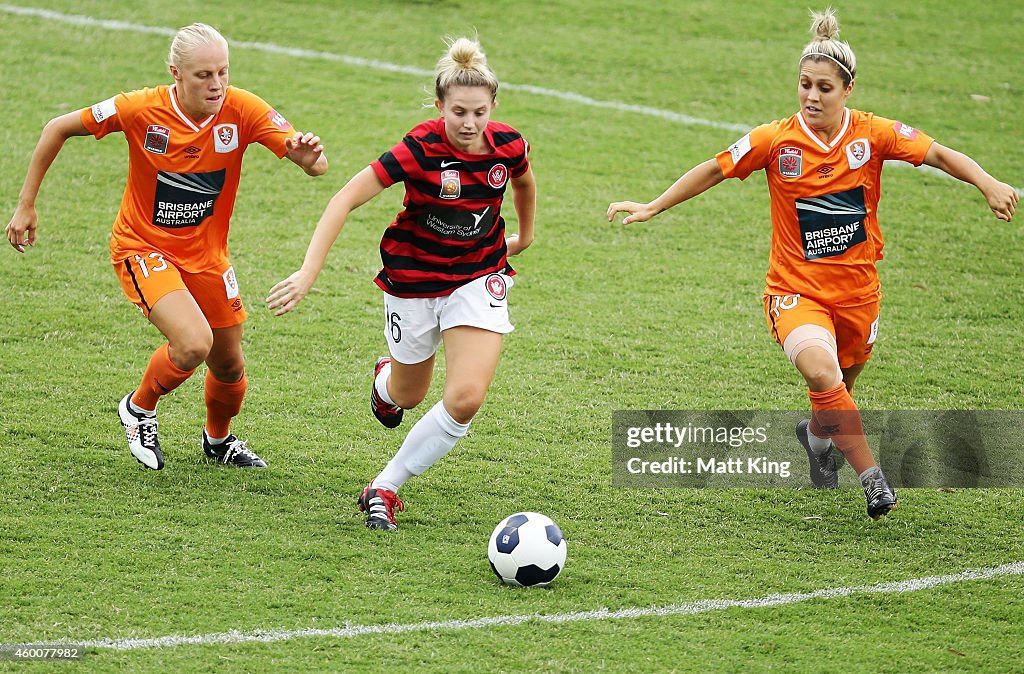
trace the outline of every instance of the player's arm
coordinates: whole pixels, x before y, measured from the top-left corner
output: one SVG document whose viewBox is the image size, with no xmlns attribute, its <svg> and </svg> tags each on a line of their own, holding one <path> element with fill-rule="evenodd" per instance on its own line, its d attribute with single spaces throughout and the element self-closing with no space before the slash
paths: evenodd
<svg viewBox="0 0 1024 674">
<path fill-rule="evenodd" d="M 67 139 L 76 136 L 91 135 L 81 120 L 81 111 L 74 111 L 50 120 L 45 126 L 31 157 L 26 176 L 20 193 L 17 207 L 6 229 L 7 240 L 19 252 L 24 252 L 26 245 L 33 246 L 36 239 L 37 217 L 35 202 L 43 179 Z"/>
<path fill-rule="evenodd" d="M 518 221 L 518 227 L 517 234 L 506 237 L 506 243 L 508 250 L 508 255 L 517 255 L 531 245 L 534 239 L 534 229 L 536 206 L 536 183 L 532 168 L 528 168 L 526 172 L 517 178 L 511 180 L 513 191 L 513 202 Z"/>
<path fill-rule="evenodd" d="M 999 219 L 1007 221 L 1012 220 L 1018 200 L 1018 192 L 1011 186 L 997 180 L 982 169 L 977 162 L 965 154 L 933 142 L 929 148 L 923 163 L 941 170 L 954 177 L 977 187 L 984 195 L 990 208 Z"/>
<path fill-rule="evenodd" d="M 630 214 L 623 219 L 623 224 L 646 221 L 676 205 L 694 197 L 719 184 L 725 177 L 716 158 L 712 158 L 690 169 L 660 196 L 651 202 L 644 204 L 628 201 L 611 203 L 607 210 L 608 222 L 612 221 L 618 212 L 626 212 Z"/>
<path fill-rule="evenodd" d="M 282 281 L 272 287 L 266 301 L 269 310 L 275 311 L 275 315 L 281 315 L 290 311 L 302 300 L 309 291 L 322 269 L 329 251 L 342 230 L 350 212 L 370 200 L 386 188 L 372 168 L 368 166 L 357 174 L 332 198 L 318 222 L 309 245 L 301 268 Z"/>
<path fill-rule="evenodd" d="M 285 156 L 311 176 L 323 175 L 329 166 L 320 137 L 312 133 L 306 133 L 296 132 L 294 136 L 285 140 L 287 151 Z"/>
</svg>

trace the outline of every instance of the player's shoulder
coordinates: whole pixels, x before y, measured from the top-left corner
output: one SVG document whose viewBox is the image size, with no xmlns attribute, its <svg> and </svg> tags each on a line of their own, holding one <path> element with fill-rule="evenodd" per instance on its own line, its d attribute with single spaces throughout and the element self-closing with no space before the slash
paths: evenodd
<svg viewBox="0 0 1024 674">
<path fill-rule="evenodd" d="M 497 151 L 510 151 L 514 153 L 520 153 L 524 151 L 526 146 L 526 142 L 521 133 L 510 125 L 492 120 L 488 122 L 487 130 L 493 145 Z"/>
<path fill-rule="evenodd" d="M 408 139 L 412 139 L 421 144 L 426 145 L 438 144 L 444 142 L 444 124 L 442 118 L 431 118 L 418 124 L 408 131 L 405 137 Z"/>
<path fill-rule="evenodd" d="M 119 112 L 124 112 L 128 109 L 135 109 L 155 107 L 169 104 L 170 100 L 168 92 L 169 85 L 159 85 L 155 87 L 148 87 L 122 92 L 115 97 L 118 106 Z"/>
</svg>

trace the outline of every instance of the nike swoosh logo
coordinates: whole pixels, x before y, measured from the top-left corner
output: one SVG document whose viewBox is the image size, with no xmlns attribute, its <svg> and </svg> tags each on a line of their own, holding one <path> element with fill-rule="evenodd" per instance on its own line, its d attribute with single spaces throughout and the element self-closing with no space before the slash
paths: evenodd
<svg viewBox="0 0 1024 674">
<path fill-rule="evenodd" d="M 479 225 L 480 221 L 491 207 L 487 206 L 479 215 L 472 213 L 471 214 L 475 221 L 475 225 Z"/>
<path fill-rule="evenodd" d="M 504 306 L 505 305 L 499 304 L 490 303 L 490 307 L 495 308 L 500 308 Z"/>
<path fill-rule="evenodd" d="M 440 168 L 445 168 L 449 166 L 457 164 L 462 163 L 461 161 L 441 161 L 440 166 L 442 167 Z"/>
</svg>

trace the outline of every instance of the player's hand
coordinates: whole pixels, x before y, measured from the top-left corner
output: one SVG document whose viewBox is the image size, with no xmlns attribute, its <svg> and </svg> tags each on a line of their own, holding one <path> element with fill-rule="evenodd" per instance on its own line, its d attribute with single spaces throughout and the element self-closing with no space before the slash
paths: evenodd
<svg viewBox="0 0 1024 674">
<path fill-rule="evenodd" d="M 995 181 L 995 183 L 990 189 L 985 192 L 986 199 L 991 209 L 997 218 L 1008 222 L 1012 219 L 1018 202 L 1019 196 L 1015 188 L 1005 183 Z"/>
<path fill-rule="evenodd" d="M 314 279 L 301 269 L 292 274 L 286 279 L 274 285 L 265 301 L 268 309 L 274 312 L 277 317 L 293 310 L 309 291 L 312 286 Z"/>
<path fill-rule="evenodd" d="M 623 219 L 622 224 L 627 225 L 636 222 L 643 222 L 649 220 L 660 212 L 654 209 L 648 204 L 642 204 L 630 201 L 625 201 L 621 202 L 614 202 L 610 204 L 607 210 L 607 218 L 609 222 L 613 221 L 616 214 L 620 212 L 627 212 L 629 215 Z"/>
<path fill-rule="evenodd" d="M 509 256 L 518 255 L 529 247 L 533 241 L 532 238 L 527 240 L 516 234 L 506 237 L 506 244 Z"/>
<path fill-rule="evenodd" d="M 24 253 L 26 246 L 34 246 L 36 238 L 37 214 L 34 206 L 23 206 L 19 205 L 6 228 L 7 241 L 20 253 Z"/>
<path fill-rule="evenodd" d="M 306 171 L 311 170 L 320 158 L 324 150 L 320 137 L 310 132 L 304 133 L 297 131 L 293 137 L 284 139 L 287 150 L 286 156 Z"/>
</svg>

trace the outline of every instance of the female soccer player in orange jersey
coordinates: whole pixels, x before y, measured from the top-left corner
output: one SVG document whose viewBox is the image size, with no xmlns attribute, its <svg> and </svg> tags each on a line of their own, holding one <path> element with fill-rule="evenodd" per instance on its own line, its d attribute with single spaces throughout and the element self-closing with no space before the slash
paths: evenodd
<svg viewBox="0 0 1024 674">
<path fill-rule="evenodd" d="M 260 143 L 280 157 L 287 157 L 311 176 L 324 174 L 328 165 L 318 136 L 296 132 L 276 110 L 251 92 L 229 86 L 228 44 L 218 31 L 198 22 L 178 31 L 171 44 L 168 65 L 174 84 L 123 93 L 84 109 L 60 116 L 47 123 L 32 156 L 16 210 L 6 229 L 8 242 L 19 252 L 35 244 L 37 224 L 35 202 L 44 175 L 69 137 L 92 135 L 99 139 L 111 132 L 124 132 L 130 150 L 127 183 L 110 242 L 111 260 L 125 294 L 168 340 L 153 353 L 139 386 L 120 401 L 118 410 L 131 453 L 146 467 L 159 470 L 165 465 L 157 434 L 156 408 L 158 400 L 184 382 L 202 362 L 206 362 L 205 395 L 207 417 L 201 443 L 207 456 L 237 467 L 266 467 L 265 463 L 229 430 L 230 420 L 239 413 L 247 385 L 241 341 L 245 314 L 234 270 L 228 258 L 227 233 L 239 182 L 243 153 L 251 142 Z"/>
<path fill-rule="evenodd" d="M 437 348 L 444 342 L 446 369 L 443 397 L 413 425 L 395 456 L 359 495 L 359 508 L 367 513 L 367 527 L 389 531 L 397 530 L 394 512 L 405 508 L 396 493 L 402 485 L 443 458 L 465 434 L 482 404 L 499 362 L 503 336 L 514 329 L 509 320 L 507 293 L 514 273 L 506 259 L 526 249 L 533 241 L 536 188 L 525 139 L 513 127 L 491 120 L 499 84 L 476 40 L 454 39 L 436 67 L 435 104 L 441 116 L 417 125 L 396 145 L 353 177 L 332 199 L 318 223 L 300 269 L 271 289 L 267 304 L 278 316 L 292 310 L 310 290 L 350 212 L 397 182 L 405 185 L 404 209 L 385 231 L 380 247 L 383 268 L 375 280 L 384 292 L 385 334 L 391 356 L 377 359 L 370 397 L 372 414 L 387 428 L 399 426 L 405 410 L 417 407 L 429 390 Z M 500 212 L 507 187 L 511 186 L 519 233 L 507 237 Z"/>
<path fill-rule="evenodd" d="M 922 132 L 903 123 L 845 107 L 856 78 L 856 57 L 847 43 L 838 40 L 839 23 L 831 9 L 813 14 L 812 39 L 800 56 L 798 85 L 799 111 L 787 119 L 758 126 L 723 152 L 689 170 L 660 196 L 649 203 L 613 202 L 607 209 L 608 220 L 625 211 L 624 224 L 642 222 L 717 185 L 727 177 L 745 178 L 759 168 L 766 171 L 771 201 L 772 242 L 764 296 L 765 315 L 773 336 L 808 384 L 812 416 L 797 426 L 797 437 L 809 456 L 812 483 L 817 487 L 838 487 L 838 471 L 845 458 L 858 474 L 866 494 L 868 515 L 877 520 L 895 507 L 898 499 L 875 460 L 864 435 L 860 414 L 851 396 L 855 381 L 869 358 L 877 333 L 881 294 L 876 263 L 882 256 L 883 239 L 876 217 L 883 161 L 891 159 L 932 166 L 979 188 L 997 218 L 1010 221 L 1019 197 L 1012 187 L 993 178 L 968 156 L 941 145 Z"/>
</svg>

